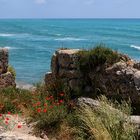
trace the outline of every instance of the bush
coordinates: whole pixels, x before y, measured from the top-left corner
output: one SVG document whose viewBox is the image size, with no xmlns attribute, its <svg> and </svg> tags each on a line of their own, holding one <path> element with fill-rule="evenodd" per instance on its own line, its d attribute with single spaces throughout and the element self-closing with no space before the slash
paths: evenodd
<svg viewBox="0 0 140 140">
<path fill-rule="evenodd" d="M 52 96 L 47 96 L 43 98 L 40 98 L 40 96 L 38 96 L 34 98 L 32 98 L 32 103 L 33 103 L 31 108 L 31 115 L 30 113 L 31 120 L 32 122 L 36 122 L 34 131 L 35 131 L 36 134 L 41 132 L 42 131 L 46 131 L 47 129 L 51 129 L 56 130 L 59 126 L 61 122 L 65 117 L 67 114 L 67 108 L 64 102 L 64 94 L 62 93 L 61 92 L 57 100 Z"/>
<path fill-rule="evenodd" d="M 77 118 L 77 122 L 80 122 L 76 124 L 78 130 L 80 131 L 79 136 L 81 138 L 84 140 L 91 140 L 89 139 L 98 140 L 135 140 L 136 138 L 135 136 L 136 128 L 132 123 L 131 125 L 130 118 L 129 120 L 131 110 L 130 106 L 125 102 L 122 102 L 122 104 L 117 103 L 119 102 L 112 103 L 112 102 L 107 100 L 105 97 L 101 97 L 100 99 L 99 97 L 100 107 L 96 109 L 94 109 L 89 106 L 85 104 L 83 104 L 83 107 L 79 108 L 77 108 L 76 112 Z"/>
<path fill-rule="evenodd" d="M 94 48 L 90 50 L 84 50 L 79 52 L 80 58 L 80 60 L 78 66 L 81 72 L 86 73 L 94 70 L 99 66 L 101 67 L 106 65 L 110 65 L 118 61 L 119 61 L 119 57 L 118 53 L 114 51 L 109 48 L 106 48 L 104 45 L 100 44 L 102 45 L 98 45 Z"/>
<path fill-rule="evenodd" d="M 18 113 L 16 112 L 22 111 L 23 108 L 27 108 L 28 105 L 30 105 L 31 99 L 32 94 L 31 93 L 30 91 L 18 89 L 13 88 L 9 87 L 11 88 L 0 89 L 0 113 L 7 113 L 9 111 L 13 113 Z"/>
<path fill-rule="evenodd" d="M 16 72 L 14 68 L 10 65 L 8 67 L 8 72 L 10 72 L 15 78 L 16 76 Z"/>
</svg>

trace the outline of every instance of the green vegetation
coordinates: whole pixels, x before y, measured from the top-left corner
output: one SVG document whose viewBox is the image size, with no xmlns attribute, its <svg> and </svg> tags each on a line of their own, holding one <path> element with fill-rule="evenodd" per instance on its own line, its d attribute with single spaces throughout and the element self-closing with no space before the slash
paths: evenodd
<svg viewBox="0 0 140 140">
<path fill-rule="evenodd" d="M 120 58 L 117 52 L 114 52 L 114 51 L 110 49 L 105 47 L 105 46 L 101 44 L 102 45 L 98 45 L 94 48 L 90 50 L 84 50 L 79 52 L 80 58 L 79 64 L 78 65 L 81 72 L 82 70 L 83 74 L 94 70 L 99 66 L 102 68 L 107 65 L 110 65 L 114 63 L 119 61 L 120 59 Z"/>
<path fill-rule="evenodd" d="M 10 65 L 8 67 L 8 72 L 10 72 L 15 78 L 16 76 L 16 72 L 14 68 Z"/>
<path fill-rule="evenodd" d="M 25 108 L 28 108 L 26 107 L 30 104 L 32 96 L 30 92 L 30 91 L 18 89 L 12 88 L 6 88 L 4 89 L 0 89 L 0 113 L 7 113 L 9 111 L 13 113 L 15 113 L 21 111 Z"/>
<path fill-rule="evenodd" d="M 77 120 L 79 120 L 80 124 L 78 127 L 79 131 L 81 131 L 82 137 L 84 139 L 106 140 L 132 140 L 136 139 L 134 133 L 135 135 L 136 130 L 135 126 L 132 125 L 129 118 L 130 117 L 131 107 L 126 102 L 122 102 L 122 104 L 117 103 L 119 102 L 113 103 L 112 102 L 107 100 L 107 98 L 106 98 L 102 96 L 102 97 L 97 100 L 100 102 L 100 107 L 96 109 L 91 108 L 91 107 L 85 104 L 83 104 L 83 107 L 77 109 Z M 126 118 L 128 118 L 127 120 L 126 122 Z"/>
<path fill-rule="evenodd" d="M 44 86 L 38 86 L 36 91 L 29 91 L 18 89 L 13 89 L 11 88 L 0 90 L 0 113 L 5 113 L 9 112 L 16 113 L 21 113 L 28 118 L 29 118 L 30 122 L 35 122 L 34 129 L 35 134 L 41 134 L 42 131 L 50 134 L 54 136 L 59 140 L 65 137 L 66 140 L 96 140 L 129 140 L 135 139 L 135 135 L 136 130 L 134 126 L 130 122 L 129 117 L 131 113 L 131 107 L 125 101 L 120 104 L 117 102 L 108 101 L 105 97 L 97 98 L 100 103 L 100 108 L 94 109 L 89 106 L 84 104 L 84 107 L 77 108 L 76 106 L 73 106 L 70 112 L 69 103 L 65 101 L 65 92 L 59 92 L 57 98 L 55 98 L 46 91 Z"/>
<path fill-rule="evenodd" d="M 121 140 L 136 140 L 136 127 L 130 122 L 131 108 L 130 104 L 123 101 L 119 103 L 115 101 L 108 100 L 107 98 L 95 93 L 102 93 L 102 89 L 101 89 L 98 81 L 103 72 L 104 68 L 114 63 L 119 61 L 121 58 L 119 54 L 99 44 L 97 47 L 91 50 L 80 51 L 81 58 L 78 65 L 79 68 L 85 78 L 82 85 L 81 90 L 77 91 L 80 93 L 71 92 L 69 88 L 64 85 L 60 78 L 46 86 L 41 84 L 36 84 L 36 89 L 31 91 L 13 88 L 0 89 L 0 115 L 10 112 L 13 114 L 22 113 L 27 119 L 28 123 L 34 123 L 34 133 L 39 135 L 43 132 L 47 134 L 50 138 L 52 136 L 59 140 Z M 96 96 L 99 103 L 99 107 L 95 108 L 83 103 L 83 106 L 77 107 L 75 103 L 78 96 L 87 96 L 89 95 L 82 92 L 85 85 L 86 82 L 93 88 L 93 92 L 88 93 L 93 97 Z M 15 75 L 13 68 L 9 67 L 9 71 Z M 72 95 L 77 95 L 74 100 L 72 100 Z M 90 75 L 94 76 L 93 80 Z"/>
<path fill-rule="evenodd" d="M 99 95 L 104 93 L 104 89 L 102 87 L 102 81 L 99 80 L 102 79 L 102 75 L 104 74 L 105 69 L 115 63 L 120 61 L 122 58 L 122 56 L 117 52 L 112 50 L 112 49 L 104 47 L 106 46 L 101 44 L 99 45 L 98 45 L 92 49 L 88 50 L 83 50 L 79 52 L 80 58 L 78 59 L 80 59 L 77 65 L 79 70 L 84 78 L 81 80 L 81 84 L 80 84 L 79 88 L 75 94 L 81 96 L 95 97 L 99 96 Z M 85 92 L 85 88 L 88 84 L 89 87 L 91 87 L 90 93 Z"/>
</svg>

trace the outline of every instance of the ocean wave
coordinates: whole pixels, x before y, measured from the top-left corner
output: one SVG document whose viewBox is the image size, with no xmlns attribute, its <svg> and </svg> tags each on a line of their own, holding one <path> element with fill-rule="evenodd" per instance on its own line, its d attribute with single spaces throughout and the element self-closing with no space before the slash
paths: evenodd
<svg viewBox="0 0 140 140">
<path fill-rule="evenodd" d="M 10 37 L 16 35 L 14 34 L 10 34 L 6 33 L 8 34 L 4 33 L 0 33 L 0 36 L 3 37 Z"/>
<path fill-rule="evenodd" d="M 3 48 L 10 50 L 14 50 L 18 48 L 7 46 L 6 46 Z"/>
<path fill-rule="evenodd" d="M 88 40 L 86 39 L 78 38 L 70 37 L 67 37 L 63 38 L 58 38 L 53 40 L 60 41 L 77 41 Z"/>
<path fill-rule="evenodd" d="M 140 50 L 140 46 L 132 45 L 129 47 L 134 48 Z"/>
</svg>

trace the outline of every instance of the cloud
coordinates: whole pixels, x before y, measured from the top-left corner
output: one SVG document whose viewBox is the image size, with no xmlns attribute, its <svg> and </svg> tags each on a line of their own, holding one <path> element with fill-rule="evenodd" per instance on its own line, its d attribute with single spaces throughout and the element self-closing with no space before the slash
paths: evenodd
<svg viewBox="0 0 140 140">
<path fill-rule="evenodd" d="M 46 3 L 46 0 L 35 0 L 35 3 L 39 4 L 43 4 Z"/>
</svg>

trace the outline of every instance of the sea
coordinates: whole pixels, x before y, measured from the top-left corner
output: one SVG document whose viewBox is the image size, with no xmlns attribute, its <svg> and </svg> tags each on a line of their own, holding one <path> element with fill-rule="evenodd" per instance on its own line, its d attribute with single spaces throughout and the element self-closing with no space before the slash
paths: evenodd
<svg viewBox="0 0 140 140">
<path fill-rule="evenodd" d="M 15 68 L 16 72 L 16 81 L 30 84 L 34 84 L 43 81 L 45 73 L 50 72 L 50 66 L 51 58 L 54 52 L 59 48 L 71 48 L 88 49 L 92 48 L 101 43 L 115 50 L 126 54 L 137 61 L 140 61 L 140 19 L 0 19 L 0 47 L 7 48 L 9 49 L 9 63 Z"/>
</svg>

